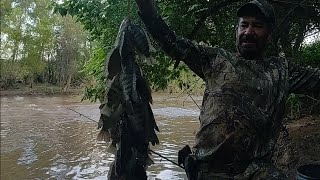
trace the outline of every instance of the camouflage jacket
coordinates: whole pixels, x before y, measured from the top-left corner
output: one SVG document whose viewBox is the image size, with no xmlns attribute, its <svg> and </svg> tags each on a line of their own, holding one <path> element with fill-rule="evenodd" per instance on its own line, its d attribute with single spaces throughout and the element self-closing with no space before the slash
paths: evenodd
<svg viewBox="0 0 320 180">
<path fill-rule="evenodd" d="M 248 161 L 256 159 L 270 159 L 275 142 L 279 135 L 281 128 L 285 107 L 285 103 L 289 93 L 293 92 L 297 92 L 301 93 L 309 91 L 320 92 L 320 70 L 289 65 L 285 58 L 274 57 L 256 60 L 247 60 L 242 58 L 236 54 L 228 52 L 223 49 L 204 46 L 178 36 L 172 31 L 168 27 L 159 15 L 147 16 L 140 15 L 148 30 L 166 53 L 176 60 L 182 60 L 188 67 L 205 81 L 206 86 L 203 99 L 200 117 L 200 128 L 196 136 L 196 143 L 194 147 L 194 151 L 195 155 L 198 160 L 210 163 L 210 167 L 217 168 L 234 164 L 238 162 Z"/>
</svg>

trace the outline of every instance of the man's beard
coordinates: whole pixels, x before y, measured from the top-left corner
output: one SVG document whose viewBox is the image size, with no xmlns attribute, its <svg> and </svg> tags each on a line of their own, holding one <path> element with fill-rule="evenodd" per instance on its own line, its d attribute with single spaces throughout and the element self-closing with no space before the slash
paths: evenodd
<svg viewBox="0 0 320 180">
<path fill-rule="evenodd" d="M 248 59 L 257 59 L 262 58 L 265 47 L 266 49 L 267 41 L 267 37 L 263 38 L 259 40 L 256 36 L 252 35 L 243 35 L 237 39 L 237 47 L 238 51 L 243 58 Z"/>
</svg>

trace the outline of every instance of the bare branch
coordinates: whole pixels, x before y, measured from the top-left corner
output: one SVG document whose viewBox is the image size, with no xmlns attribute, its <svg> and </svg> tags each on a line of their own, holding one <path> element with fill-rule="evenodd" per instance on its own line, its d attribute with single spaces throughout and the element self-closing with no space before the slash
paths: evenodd
<svg viewBox="0 0 320 180">
<path fill-rule="evenodd" d="M 192 31 L 187 37 L 190 39 L 194 38 L 194 37 L 200 29 L 204 23 L 207 18 L 212 15 L 216 13 L 222 8 L 229 5 L 239 1 L 241 0 L 225 0 L 217 4 L 215 4 L 209 7 L 207 11 L 202 15 L 194 27 Z"/>
</svg>

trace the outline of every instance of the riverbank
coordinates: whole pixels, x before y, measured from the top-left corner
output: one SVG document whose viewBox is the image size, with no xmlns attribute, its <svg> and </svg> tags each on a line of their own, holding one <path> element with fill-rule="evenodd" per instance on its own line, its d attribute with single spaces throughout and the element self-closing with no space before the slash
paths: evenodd
<svg viewBox="0 0 320 180">
<path fill-rule="evenodd" d="M 279 139 L 274 157 L 275 164 L 281 169 L 288 175 L 288 179 L 295 179 L 296 170 L 299 166 L 307 164 L 320 164 L 320 130 L 320 115 L 310 115 L 303 117 L 299 118 L 286 123 L 288 134 L 282 134 Z"/>
<path fill-rule="evenodd" d="M 83 92 L 83 88 L 77 87 L 79 88 L 71 88 L 66 91 L 63 91 L 63 88 L 61 87 L 44 84 L 40 84 L 38 85 L 33 85 L 32 87 L 28 86 L 18 86 L 13 88 L 5 89 L 0 89 L 0 95 L 3 96 L 21 96 L 46 95 L 81 95 Z"/>
<path fill-rule="evenodd" d="M 63 87 L 55 86 L 47 84 L 36 84 L 31 87 L 27 86 L 17 86 L 12 88 L 6 89 L 1 88 L 0 91 L 0 95 L 3 96 L 22 96 L 53 95 L 57 96 L 61 95 L 65 95 L 82 96 L 84 92 L 84 87 L 72 87 L 66 91 L 63 91 Z M 189 96 L 188 93 L 180 89 L 176 88 L 169 87 L 165 90 L 155 91 L 152 92 L 162 96 L 163 94 L 167 95 L 170 94 L 170 98 L 169 96 L 168 99 L 173 98 L 184 98 L 188 96 Z M 204 90 L 200 88 L 196 89 L 195 87 L 191 93 L 190 91 L 190 95 L 195 96 L 202 96 Z"/>
</svg>

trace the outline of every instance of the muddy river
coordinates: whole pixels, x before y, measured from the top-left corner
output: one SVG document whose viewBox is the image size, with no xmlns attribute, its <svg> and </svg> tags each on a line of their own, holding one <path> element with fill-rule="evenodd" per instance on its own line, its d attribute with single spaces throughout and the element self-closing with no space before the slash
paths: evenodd
<svg viewBox="0 0 320 180">
<path fill-rule="evenodd" d="M 106 149 L 108 144 L 96 141 L 96 137 L 98 132 L 96 123 L 68 109 L 69 108 L 73 109 L 97 121 L 99 117 L 99 103 L 80 102 L 80 97 L 13 96 L 11 97 L 1 97 L 1 180 L 22 179 L 106 179 L 110 164 L 114 160 L 114 155 L 107 152 Z M 190 97 L 181 97 L 177 98 L 172 95 L 162 95 L 158 94 L 154 96 L 154 103 L 152 107 L 156 120 L 161 132 L 158 135 L 161 143 L 150 148 L 177 163 L 177 151 L 187 144 L 193 146 L 195 133 L 199 126 L 198 120 L 199 110 Z M 187 179 L 184 170 L 154 154 L 151 156 L 155 163 L 147 169 L 148 179 L 158 179 L 162 180 L 177 179 Z M 201 103 L 201 96 L 194 97 L 199 106 Z"/>
</svg>

